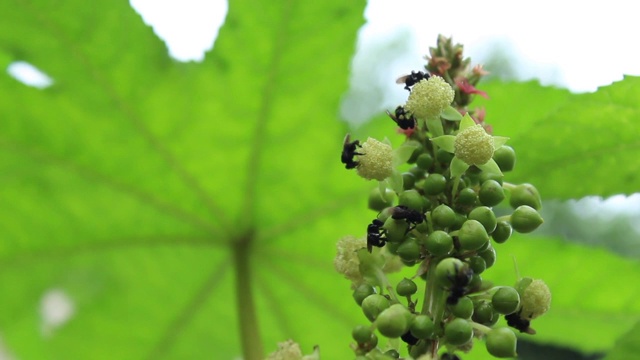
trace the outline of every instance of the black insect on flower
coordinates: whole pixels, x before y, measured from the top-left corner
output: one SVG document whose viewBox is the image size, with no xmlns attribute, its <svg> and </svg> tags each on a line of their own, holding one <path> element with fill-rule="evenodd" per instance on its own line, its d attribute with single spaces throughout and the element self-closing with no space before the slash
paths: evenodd
<svg viewBox="0 0 640 360">
<path fill-rule="evenodd" d="M 522 333 L 526 333 L 532 335 L 536 334 L 536 331 L 530 327 L 530 320 L 526 319 L 521 316 L 521 310 L 519 311 L 505 316 L 505 320 L 507 321 L 507 325 L 514 328 L 518 330 Z"/>
<path fill-rule="evenodd" d="M 406 333 L 401 336 L 401 340 L 402 340 L 409 345 L 415 345 L 419 340 L 419 339 L 412 335 L 410 331 L 407 331 Z"/>
<path fill-rule="evenodd" d="M 411 70 L 411 74 L 409 74 L 399 77 L 396 81 L 397 84 L 405 84 L 404 89 L 411 91 L 411 87 L 422 80 L 431 78 L 428 73 L 420 71 L 416 72 Z"/>
<path fill-rule="evenodd" d="M 411 209 L 403 205 L 399 205 L 394 207 L 391 213 L 391 217 L 396 220 L 404 219 L 409 226 L 406 231 L 407 233 L 415 228 L 418 224 L 422 223 L 425 219 L 425 215 L 419 211 Z"/>
<path fill-rule="evenodd" d="M 378 219 L 374 219 L 371 224 L 368 225 L 367 230 L 367 249 L 370 254 L 373 246 L 379 247 L 383 247 L 386 242 L 386 230 L 382 227 L 384 223 Z"/>
<path fill-rule="evenodd" d="M 402 129 L 406 130 L 415 128 L 416 121 L 414 117 L 411 113 L 405 111 L 404 106 L 398 106 L 395 110 L 393 114 L 387 111 L 388 116 Z"/>
<path fill-rule="evenodd" d="M 350 134 L 346 134 L 343 144 L 343 148 L 341 156 L 341 161 L 345 166 L 346 169 L 351 169 L 356 168 L 359 164 L 359 162 L 353 159 L 355 155 L 365 155 L 356 151 L 358 147 L 361 147 L 360 142 L 357 140 L 350 142 Z"/>
<path fill-rule="evenodd" d="M 464 297 L 468 292 L 468 285 L 470 284 L 473 274 L 473 270 L 466 264 L 461 267 L 456 265 L 455 270 L 455 274 L 447 277 L 451 283 L 451 285 L 449 289 L 450 293 L 446 300 L 447 304 L 452 306 L 457 304 L 460 298 Z"/>
</svg>

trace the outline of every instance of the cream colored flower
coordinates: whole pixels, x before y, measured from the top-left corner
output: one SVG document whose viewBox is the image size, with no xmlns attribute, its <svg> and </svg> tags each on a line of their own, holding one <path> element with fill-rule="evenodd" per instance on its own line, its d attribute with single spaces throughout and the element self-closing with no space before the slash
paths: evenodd
<svg viewBox="0 0 640 360">
<path fill-rule="evenodd" d="M 409 96 L 406 104 L 404 108 L 418 118 L 423 119 L 428 119 L 438 117 L 442 111 L 448 107 L 454 99 L 455 93 L 449 84 L 441 77 L 432 75 L 429 79 L 421 81 L 414 85 Z"/>
<path fill-rule="evenodd" d="M 381 181 L 391 176 L 393 172 L 393 151 L 390 145 L 379 141 L 370 137 L 362 144 L 362 148 L 358 151 L 364 155 L 358 155 L 358 160 L 359 164 L 356 169 L 358 174 L 362 177 L 369 180 L 375 179 Z"/>
</svg>

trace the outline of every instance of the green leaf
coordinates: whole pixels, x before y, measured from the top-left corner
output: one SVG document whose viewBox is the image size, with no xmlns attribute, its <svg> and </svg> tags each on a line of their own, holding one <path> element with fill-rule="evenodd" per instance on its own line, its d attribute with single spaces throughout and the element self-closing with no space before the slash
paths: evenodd
<svg viewBox="0 0 640 360">
<path fill-rule="evenodd" d="M 363 23 L 364 2 L 325 1 L 321 2 L 275 1 L 261 4 L 240 0 L 230 2 L 227 19 L 214 48 L 203 63 L 177 63 L 169 58 L 165 47 L 126 2 L 76 0 L 61 2 L 8 0 L 0 3 L 0 51 L 39 67 L 55 80 L 52 87 L 40 91 L 7 78 L 0 89 L 0 165 L 4 169 L 0 181 L 0 225 L 4 231 L 0 251 L 0 282 L 6 290 L 0 296 L 0 321 L 3 340 L 10 352 L 23 359 L 177 358 L 238 358 L 245 340 L 245 359 L 259 358 L 276 348 L 276 343 L 293 337 L 308 354 L 316 343 L 327 358 L 345 358 L 349 353 L 350 327 L 362 318 L 350 300 L 349 284 L 334 273 L 332 262 L 338 237 L 349 233 L 362 234 L 369 214 L 350 211 L 367 205 L 356 200 L 366 193 L 367 183 L 344 169 L 337 159 L 346 129 L 336 118 L 339 100 L 344 91 L 357 28 Z M 63 291 L 73 301 L 74 315 L 46 337 L 41 332 L 40 300 L 51 288 Z M 250 331 L 259 332 L 264 344 L 255 343 Z M 240 337 L 241 321 L 248 326 Z"/>
<path fill-rule="evenodd" d="M 640 321 L 638 321 L 628 332 L 618 339 L 613 350 L 603 360 L 619 360 L 632 359 L 637 356 L 640 352 Z"/>
<path fill-rule="evenodd" d="M 637 120 L 640 116 L 640 106 L 637 101 L 640 96 L 640 78 L 627 76 L 623 80 L 601 89 L 594 93 L 568 95 L 562 101 L 562 93 L 552 89 L 535 88 L 534 83 L 528 87 L 531 97 L 522 89 L 522 98 L 514 97 L 515 93 L 499 98 L 492 96 L 491 102 L 487 103 L 487 113 L 491 114 L 491 109 L 508 108 L 510 112 L 501 116 L 508 116 L 509 126 L 503 123 L 504 119 L 494 124 L 494 128 L 497 133 L 508 135 L 512 140 L 508 143 L 516 150 L 518 161 L 510 181 L 517 182 L 530 182 L 538 188 L 543 198 L 577 198 L 589 195 L 607 196 L 620 193 L 629 194 L 640 190 L 638 175 L 640 171 L 640 159 L 637 155 L 640 145 L 637 135 Z M 539 103 L 535 93 L 549 95 L 549 100 Z M 488 115 L 486 121 L 493 124 L 493 118 Z M 555 102 L 555 107 L 548 104 L 552 98 Z M 546 113 L 538 112 L 541 105 Z M 506 92 L 512 85 L 504 85 Z M 515 86 L 517 91 L 523 86 Z"/>
<path fill-rule="evenodd" d="M 499 257 L 497 264 L 482 274 L 497 285 L 514 285 L 517 277 L 511 257 L 514 257 L 521 276 L 543 279 L 552 291 L 551 307 L 548 313 L 532 321 L 531 327 L 537 331 L 536 336 L 525 336 L 528 340 L 574 348 L 586 353 L 609 350 L 614 346 L 615 341 L 640 319 L 640 288 L 634 285 L 640 275 L 640 263 L 616 256 L 603 249 L 592 248 L 568 243 L 560 239 L 527 236 L 515 234 L 506 243 L 494 245 Z M 503 319 L 498 324 L 505 324 Z"/>
<path fill-rule="evenodd" d="M 443 118 L 447 120 L 454 121 L 458 121 L 462 120 L 463 117 L 457 109 L 451 106 L 448 106 L 448 107 L 444 109 L 440 115 Z"/>
</svg>

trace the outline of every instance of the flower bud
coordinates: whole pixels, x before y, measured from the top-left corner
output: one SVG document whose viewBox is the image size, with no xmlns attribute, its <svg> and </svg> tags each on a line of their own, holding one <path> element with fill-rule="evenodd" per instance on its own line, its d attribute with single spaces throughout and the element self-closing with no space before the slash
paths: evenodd
<svg viewBox="0 0 640 360">
<path fill-rule="evenodd" d="M 433 222 L 436 227 L 441 228 L 445 228 L 449 227 L 455 223 L 456 219 L 456 215 L 453 209 L 445 204 L 439 204 L 432 212 L 431 217 Z"/>
<path fill-rule="evenodd" d="M 436 267 L 436 278 L 439 283 L 445 287 L 448 287 L 452 285 L 452 280 L 457 274 L 459 270 L 463 268 L 464 264 L 461 260 L 456 258 L 450 257 L 451 258 L 446 258 L 440 261 Z"/>
<path fill-rule="evenodd" d="M 434 173 L 428 176 L 424 181 L 423 185 L 423 189 L 426 195 L 438 195 L 444 191 L 447 183 L 447 180 L 442 174 Z"/>
<path fill-rule="evenodd" d="M 410 331 L 412 335 L 419 339 L 429 339 L 434 338 L 435 334 L 435 326 L 432 320 L 429 316 L 425 315 L 417 315 L 412 321 L 410 327 Z"/>
<path fill-rule="evenodd" d="M 434 256 L 441 256 L 445 255 L 449 253 L 453 250 L 453 240 L 451 236 L 447 233 L 441 230 L 437 230 L 428 235 L 425 245 L 426 250 Z"/>
<path fill-rule="evenodd" d="M 358 305 L 361 306 L 362 303 L 364 299 L 370 295 L 375 294 L 375 289 L 371 285 L 364 283 L 357 286 L 352 295 L 352 296 Z"/>
<path fill-rule="evenodd" d="M 497 225 L 497 220 L 495 215 L 491 208 L 484 206 L 479 206 L 472 210 L 468 215 L 468 219 L 475 220 L 479 221 L 484 227 L 487 233 L 492 233 L 495 229 Z"/>
<path fill-rule="evenodd" d="M 485 261 L 481 256 L 477 255 L 469 258 L 468 261 L 470 268 L 473 270 L 474 274 L 480 274 L 485 271 L 487 267 Z"/>
<path fill-rule="evenodd" d="M 515 209 L 511 216 L 510 221 L 512 228 L 516 231 L 522 233 L 529 233 L 533 231 L 539 227 L 543 222 L 543 220 L 539 213 L 535 209 L 531 207 L 526 205 L 522 205 Z"/>
<path fill-rule="evenodd" d="M 516 161 L 516 157 L 515 152 L 512 147 L 507 145 L 503 145 L 494 151 L 493 158 L 496 162 L 503 173 L 506 172 L 512 171 L 515 165 Z"/>
<path fill-rule="evenodd" d="M 472 316 L 472 320 L 478 323 L 483 325 L 490 326 L 497 321 L 499 317 L 490 304 L 486 301 L 478 301 L 474 306 L 474 311 Z"/>
<path fill-rule="evenodd" d="M 475 220 L 467 220 L 462 226 L 458 234 L 460 245 L 464 250 L 468 251 L 472 251 L 480 249 L 484 245 L 489 241 L 489 237 L 483 225 L 479 221 Z"/>
<path fill-rule="evenodd" d="M 513 313 L 517 310 L 520 305 L 520 296 L 518 292 L 514 288 L 510 287 L 502 287 L 493 294 L 492 299 L 492 305 L 495 311 L 501 314 L 507 315 Z"/>
<path fill-rule="evenodd" d="M 486 249 L 478 252 L 478 256 L 482 257 L 485 261 L 486 269 L 490 268 L 494 263 L 495 265 L 496 257 L 496 253 L 495 249 L 491 246 L 488 246 Z"/>
<path fill-rule="evenodd" d="M 399 296 L 409 296 L 415 294 L 417 291 L 417 286 L 415 282 L 410 279 L 406 278 L 405 278 L 399 282 L 396 286 L 396 291 Z"/>
<path fill-rule="evenodd" d="M 498 358 L 511 358 L 517 356 L 516 351 L 517 338 L 514 332 L 508 328 L 502 327 L 504 328 L 499 328 L 493 329 L 486 334 L 486 347 L 488 352 L 492 355 Z"/>
<path fill-rule="evenodd" d="M 451 86 L 441 77 L 432 75 L 429 79 L 421 81 L 414 85 L 404 108 L 416 117 L 420 119 L 425 119 L 437 117 L 440 113 L 452 103 L 455 93 Z"/>
<path fill-rule="evenodd" d="M 368 199 L 368 208 L 374 211 L 381 211 L 386 208 L 392 206 L 395 196 L 393 191 L 389 189 L 385 189 L 385 193 L 383 197 L 378 186 L 376 186 L 370 191 Z"/>
<path fill-rule="evenodd" d="M 480 201 L 483 205 L 491 207 L 497 205 L 504 200 L 505 196 L 504 191 L 501 185 L 497 181 L 493 180 L 487 180 L 482 183 L 478 196 Z"/>
<path fill-rule="evenodd" d="M 355 341 L 360 344 L 366 343 L 370 340 L 373 333 L 370 328 L 369 326 L 361 325 L 357 325 L 352 331 L 352 336 Z"/>
<path fill-rule="evenodd" d="M 408 226 L 404 220 L 397 220 L 390 217 L 384 222 L 383 228 L 386 230 L 386 240 L 391 243 L 400 243 L 404 240 Z"/>
<path fill-rule="evenodd" d="M 540 210 L 542 207 L 542 201 L 538 191 L 533 185 L 526 183 L 515 186 L 511 191 L 511 196 L 509 200 L 510 205 L 514 208 L 524 205 L 528 205 L 536 210 Z"/>
<path fill-rule="evenodd" d="M 394 304 L 380 313 L 375 321 L 378 331 L 384 336 L 390 338 L 398 338 L 408 331 L 410 323 L 411 315 L 410 311 L 407 308 L 400 304 Z"/>
<path fill-rule="evenodd" d="M 403 190 L 409 190 L 414 188 L 416 180 L 416 178 L 414 174 L 410 172 L 405 172 L 400 175 L 402 175 L 403 183 Z"/>
<path fill-rule="evenodd" d="M 433 164 L 433 157 L 428 153 L 422 153 L 417 157 L 416 161 L 416 165 L 420 168 L 424 170 L 429 170 Z"/>
<path fill-rule="evenodd" d="M 474 306 L 472 301 L 469 297 L 465 296 L 458 300 L 457 304 L 450 306 L 451 313 L 456 317 L 463 319 L 467 319 L 471 318 L 474 310 Z"/>
<path fill-rule="evenodd" d="M 399 194 L 399 205 L 403 205 L 412 210 L 422 211 L 424 205 L 424 201 L 422 195 L 415 190 L 406 190 Z"/>
<path fill-rule="evenodd" d="M 392 175 L 393 171 L 393 151 L 391 146 L 385 143 L 379 141 L 370 137 L 362 144 L 362 148 L 358 151 L 363 154 L 358 156 L 359 165 L 356 167 L 358 175 L 368 180 L 372 180 L 373 179 L 381 181 Z"/>
<path fill-rule="evenodd" d="M 498 243 L 503 243 L 507 241 L 511 235 L 512 233 L 512 228 L 510 224 L 508 222 L 504 221 L 499 221 L 496 226 L 496 228 L 491 235 L 495 242 Z"/>
<path fill-rule="evenodd" d="M 362 303 L 362 309 L 364 314 L 370 321 L 374 321 L 378 316 L 381 312 L 389 307 L 389 300 L 385 297 L 379 294 L 373 294 L 364 299 Z"/>
<path fill-rule="evenodd" d="M 396 251 L 398 256 L 403 260 L 408 261 L 412 261 L 416 260 L 420 258 L 420 247 L 417 242 L 415 238 L 411 237 L 407 237 L 401 244 Z"/>
<path fill-rule="evenodd" d="M 473 335 L 473 330 L 471 326 L 468 321 L 464 319 L 456 318 L 445 325 L 444 332 L 445 337 L 448 344 L 455 346 L 463 345 L 472 339 Z"/>
</svg>

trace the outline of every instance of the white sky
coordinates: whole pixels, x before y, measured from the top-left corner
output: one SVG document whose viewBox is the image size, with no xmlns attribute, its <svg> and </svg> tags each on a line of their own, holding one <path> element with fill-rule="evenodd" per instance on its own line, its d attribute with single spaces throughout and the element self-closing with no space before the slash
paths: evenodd
<svg viewBox="0 0 640 360">
<path fill-rule="evenodd" d="M 433 45 L 438 33 L 454 37 L 454 41 L 465 44 L 466 54 L 478 60 L 498 44 L 509 47 L 511 56 L 516 62 L 517 73 L 521 79 L 540 78 L 543 84 L 552 84 L 565 86 L 574 91 L 593 91 L 599 86 L 621 79 L 623 74 L 640 75 L 640 51 L 637 47 L 637 38 L 640 33 L 637 17 L 638 10 L 634 2 L 617 0 L 580 2 L 539 0 L 534 2 L 485 0 L 481 1 L 370 0 L 366 13 L 368 24 L 361 32 L 361 48 L 382 42 L 399 31 L 407 31 L 407 40 L 412 43 L 406 56 L 423 56 L 428 46 Z M 210 49 L 228 7 L 225 0 L 131 0 L 131 4 L 142 14 L 146 22 L 152 24 L 157 34 L 166 41 L 172 55 L 179 60 L 201 60 L 205 50 Z"/>
</svg>

